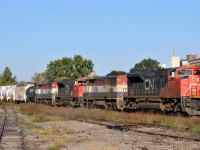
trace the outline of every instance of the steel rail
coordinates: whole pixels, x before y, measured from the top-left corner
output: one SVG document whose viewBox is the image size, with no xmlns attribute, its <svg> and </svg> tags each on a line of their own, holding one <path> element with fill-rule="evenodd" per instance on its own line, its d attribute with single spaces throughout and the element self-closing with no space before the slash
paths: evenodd
<svg viewBox="0 0 200 150">
<path fill-rule="evenodd" d="M 0 148 L 6 148 L 4 143 L 13 142 L 12 140 L 13 140 L 18 144 L 21 146 L 17 148 L 19 149 L 26 150 L 23 134 L 22 128 L 19 126 L 18 121 L 19 123 L 18 118 L 16 112 L 13 108 L 3 107 L 4 111 L 4 115 L 3 118 L 4 118 L 0 126 L 1 126 L 0 135 Z M 9 136 L 9 131 L 11 131 L 18 134 L 16 137 L 11 138 L 7 138 L 6 136 Z M 9 121 L 11 121 L 12 125 L 10 127 L 9 125 Z M 8 111 L 9 113 L 8 109 L 12 110 L 9 115 Z M 19 139 L 19 141 L 15 141 L 14 139 L 16 139 L 14 138 Z M 14 125 L 15 125 L 17 126 L 12 127 L 14 121 Z M 13 120 L 12 121 L 12 116 L 15 119 Z M 20 129 L 18 130 L 16 130 L 16 127 Z M 3 140 L 6 140 L 6 142 L 4 141 Z M 5 135 L 5 139 L 4 138 Z M 8 135 L 7 134 L 8 132 Z"/>
<path fill-rule="evenodd" d="M 103 120 L 76 120 L 82 122 L 83 122 L 105 126 L 109 129 L 113 129 L 123 131 L 127 131 L 125 132 L 131 131 L 141 133 L 152 135 L 156 135 L 164 137 L 168 137 L 170 138 L 187 140 L 194 141 L 200 141 L 200 136 L 183 136 L 176 134 L 176 135 L 160 133 L 156 132 L 145 131 L 139 130 L 140 128 L 145 127 L 152 127 L 159 128 L 157 127 L 164 129 L 169 129 L 169 126 L 158 125 L 154 124 L 142 123 L 131 123 L 133 124 L 126 123 L 122 123 L 118 124 L 111 122 L 110 122 Z"/>
<path fill-rule="evenodd" d="M 2 122 L 0 126 L 1 126 L 0 129 L 0 142 L 1 142 L 3 134 L 5 124 L 6 120 L 6 108 L 3 106 L 4 113 L 1 120 L 2 120 Z"/>
</svg>

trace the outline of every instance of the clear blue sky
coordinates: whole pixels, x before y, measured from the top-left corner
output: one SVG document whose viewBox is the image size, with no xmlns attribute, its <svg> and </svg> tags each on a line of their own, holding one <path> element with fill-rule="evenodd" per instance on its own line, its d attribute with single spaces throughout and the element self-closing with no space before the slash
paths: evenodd
<svg viewBox="0 0 200 150">
<path fill-rule="evenodd" d="M 35 72 L 42 72 L 46 69 L 46 65 L 51 61 L 64 57 L 72 57 L 76 54 L 80 54 L 85 58 L 93 60 L 94 68 L 98 75 L 105 75 L 113 70 L 129 71 L 130 68 L 145 58 L 151 58 L 166 64 L 169 68 L 172 48 L 175 48 L 175 55 L 184 58 L 190 53 L 200 53 L 200 0 L 105 0 L 14 0 L 0 0 L 0 72 L 2 72 L 6 66 L 10 68 L 13 74 L 16 75 L 18 80 L 29 81 Z"/>
</svg>

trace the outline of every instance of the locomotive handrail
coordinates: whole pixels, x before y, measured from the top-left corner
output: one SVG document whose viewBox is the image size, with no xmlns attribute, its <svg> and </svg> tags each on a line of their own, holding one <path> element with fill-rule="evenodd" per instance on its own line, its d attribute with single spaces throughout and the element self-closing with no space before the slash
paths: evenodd
<svg viewBox="0 0 200 150">
<path fill-rule="evenodd" d="M 190 90 L 192 89 L 192 86 L 197 86 L 199 84 L 190 84 L 190 86 L 189 87 L 183 95 L 183 96 L 187 96 L 186 95 L 189 91 Z"/>
</svg>

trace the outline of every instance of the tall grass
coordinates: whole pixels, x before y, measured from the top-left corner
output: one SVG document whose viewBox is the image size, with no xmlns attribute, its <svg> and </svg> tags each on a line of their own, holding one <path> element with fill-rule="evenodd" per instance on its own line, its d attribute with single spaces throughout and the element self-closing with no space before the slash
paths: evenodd
<svg viewBox="0 0 200 150">
<path fill-rule="evenodd" d="M 192 133 L 196 133 L 200 134 L 200 118 L 198 117 L 190 117 L 170 116 L 158 114 L 146 113 L 139 112 L 135 113 L 129 113 L 113 111 L 109 111 L 98 109 L 93 109 L 79 108 L 75 109 L 70 107 L 55 107 L 42 105 L 30 104 L 25 104 L 20 106 L 20 111 L 25 114 L 31 116 L 31 121 L 34 122 L 58 121 L 68 120 L 87 119 L 101 119 L 118 123 L 124 123 L 122 122 L 131 123 L 148 123 L 166 126 L 168 126 L 177 131 L 187 131 Z"/>
</svg>

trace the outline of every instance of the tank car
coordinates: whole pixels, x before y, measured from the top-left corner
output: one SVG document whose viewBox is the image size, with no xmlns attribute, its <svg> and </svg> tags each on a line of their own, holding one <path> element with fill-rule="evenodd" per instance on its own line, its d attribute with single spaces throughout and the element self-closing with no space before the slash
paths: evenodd
<svg viewBox="0 0 200 150">
<path fill-rule="evenodd" d="M 151 71 L 147 71 L 134 73 L 130 73 L 127 75 L 128 81 L 128 92 L 124 99 L 124 108 L 131 110 L 143 109 L 160 110 L 166 112 L 177 112 L 186 113 L 190 115 L 200 115 L 200 105 L 199 101 L 200 92 L 199 77 L 200 79 L 199 72 L 199 68 L 192 66 L 181 66 L 183 67 Z"/>
<path fill-rule="evenodd" d="M 28 87 L 26 91 L 26 94 L 28 101 L 34 102 L 35 94 L 35 87 L 36 86 L 32 85 Z"/>
<path fill-rule="evenodd" d="M 15 91 L 16 85 L 13 85 L 7 88 L 6 97 L 6 101 L 14 101 L 15 97 Z"/>
<path fill-rule="evenodd" d="M 0 93 L 1 100 L 5 101 L 6 102 L 15 100 L 14 99 L 14 94 L 15 96 L 14 90 L 16 86 L 17 85 L 10 85 L 8 86 L 1 86 Z"/>
<path fill-rule="evenodd" d="M 3 101 L 7 101 L 6 98 L 8 87 L 9 86 L 4 86 L 6 87 L 2 88 L 1 95 L 1 100 Z"/>
<path fill-rule="evenodd" d="M 14 90 L 15 95 L 14 102 L 17 103 L 28 103 L 26 102 L 30 101 L 29 96 L 27 94 L 31 94 L 29 92 L 27 93 L 27 89 L 28 90 L 32 87 L 33 89 L 34 85 L 35 84 L 25 84 L 21 85 L 17 85 L 15 88 L 15 92 Z"/>
<path fill-rule="evenodd" d="M 3 92 L 6 88 L 6 86 L 1 86 L 0 89 L 0 100 L 2 101 L 6 98 L 3 96 Z"/>
<path fill-rule="evenodd" d="M 83 94 L 84 102 L 84 106 L 89 107 L 100 107 L 108 109 L 123 109 L 123 97 L 126 92 L 127 88 L 127 76 L 125 75 L 116 75 L 114 76 L 105 76 L 93 78 L 88 78 L 85 83 Z"/>
</svg>

